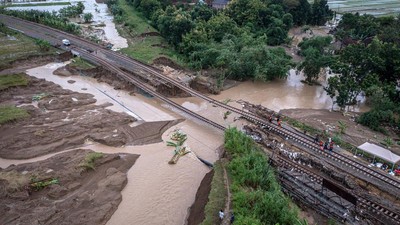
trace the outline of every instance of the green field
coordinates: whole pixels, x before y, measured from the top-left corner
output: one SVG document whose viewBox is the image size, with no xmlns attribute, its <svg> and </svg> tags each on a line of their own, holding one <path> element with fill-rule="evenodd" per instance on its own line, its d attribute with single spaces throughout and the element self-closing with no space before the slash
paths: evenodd
<svg viewBox="0 0 400 225">
<path fill-rule="evenodd" d="M 7 29 L 2 31 L 8 31 L 7 35 L 0 30 L 0 70 L 3 69 L 8 68 L 12 62 L 19 59 L 23 59 L 34 56 L 47 55 L 54 54 L 56 49 L 52 48 L 48 51 L 42 52 L 36 44 L 34 39 L 28 37 L 22 34 Z"/>
<path fill-rule="evenodd" d="M 131 5 L 127 4 L 126 0 L 119 0 L 118 4 L 124 12 L 123 17 L 123 30 L 121 27 L 117 27 L 120 35 L 128 39 L 128 47 L 120 50 L 124 53 L 140 61 L 147 63 L 152 63 L 154 59 L 159 57 L 164 56 L 181 65 L 185 64 L 178 58 L 178 54 L 174 51 L 173 47 L 168 44 L 165 39 L 160 36 L 146 36 L 142 33 L 154 32 L 158 31 L 150 25 L 148 20 L 139 12 Z"/>
<path fill-rule="evenodd" d="M 29 114 L 25 109 L 14 107 L 16 106 L 0 106 L 0 124 L 2 124 L 20 119 L 25 118 L 29 116 Z"/>
<path fill-rule="evenodd" d="M 331 9 L 337 12 L 342 13 L 350 12 L 351 13 L 369 14 L 377 16 L 390 15 L 396 15 L 400 13 L 400 0 L 378 0 L 380 1 L 374 0 L 328 0 L 328 4 Z"/>
</svg>

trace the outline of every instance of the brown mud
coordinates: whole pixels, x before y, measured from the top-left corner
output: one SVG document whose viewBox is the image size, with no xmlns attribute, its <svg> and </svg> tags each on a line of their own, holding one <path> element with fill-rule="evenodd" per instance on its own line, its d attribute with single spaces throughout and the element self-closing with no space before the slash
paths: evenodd
<svg viewBox="0 0 400 225">
<path fill-rule="evenodd" d="M 205 207 L 208 201 L 208 197 L 211 190 L 211 182 L 213 177 L 214 171 L 215 170 L 212 170 L 206 174 L 201 182 L 199 187 L 196 193 L 195 201 L 194 202 L 190 208 L 188 213 L 189 215 L 186 222 L 186 225 L 197 225 L 201 223 L 205 218 Z"/>
<path fill-rule="evenodd" d="M 127 182 L 127 172 L 135 162 L 139 155 L 127 154 L 112 154 L 104 155 L 95 161 L 95 170 L 89 169 L 82 166 L 88 154 L 94 152 L 87 150 L 74 150 L 54 156 L 46 160 L 32 163 L 22 164 L 15 166 L 11 166 L 5 169 L 0 169 L 0 210 L 2 214 L 0 217 L 0 224 L 33 224 L 84 224 L 91 225 L 105 224 L 117 208 L 122 199 L 121 192 Z M 57 183 L 43 187 L 32 181 L 34 179 L 38 181 L 57 179 Z M 21 182 L 16 185 L 17 181 Z"/>
<path fill-rule="evenodd" d="M 342 121 L 346 124 L 346 128 L 344 132 L 340 138 L 344 141 L 349 143 L 355 146 L 358 146 L 366 142 L 370 142 L 377 144 L 382 144 L 386 136 L 381 133 L 372 130 L 367 127 L 361 125 L 356 123 L 355 120 L 360 114 L 351 112 L 353 113 L 344 114 L 340 112 L 331 111 L 324 109 L 287 109 L 279 111 L 280 113 L 289 117 L 297 120 L 320 130 L 327 130 L 331 134 L 339 131 L 338 126 L 339 125 L 338 121 Z M 400 155 L 400 146 L 394 145 L 389 149 L 393 152 Z M 398 136 L 395 134 L 391 134 L 391 138 L 396 142 L 398 140 Z"/>
<path fill-rule="evenodd" d="M 69 60 L 72 56 L 70 52 L 66 52 L 57 55 L 35 56 L 30 56 L 26 58 L 22 58 L 14 61 L 15 62 L 10 63 L 8 67 L 7 68 L 3 68 L 3 70 L 0 70 L 0 75 L 10 74 L 17 73 L 22 73 L 26 71 L 28 69 L 35 67 L 42 66 L 50 62 L 58 62 L 65 61 Z"/>
<path fill-rule="evenodd" d="M 128 114 L 115 112 L 105 108 L 111 104 L 95 105 L 96 100 L 91 94 L 79 93 L 63 89 L 54 83 L 32 77 L 26 76 L 29 81 L 28 86 L 11 88 L 0 92 L 0 102 L 4 104 L 20 106 L 29 112 L 31 118 L 3 125 L 0 134 L 0 157 L 8 159 L 26 159 L 61 151 L 70 148 L 79 147 L 87 140 L 92 140 L 110 146 L 121 146 L 126 144 L 137 145 L 154 143 L 162 141 L 161 136 L 163 131 L 181 121 L 165 121 L 145 123 L 132 127 L 130 125 L 137 120 Z M 44 96 L 36 103 L 31 99 L 40 95 Z"/>
<path fill-rule="evenodd" d="M 260 137 L 260 141 L 257 141 L 268 150 L 273 146 L 273 142 L 279 146 L 280 144 L 284 144 L 285 147 L 279 150 L 278 154 L 297 162 L 301 165 L 305 165 L 310 170 L 326 178 L 334 181 L 338 185 L 350 193 L 355 193 L 362 196 L 367 199 L 370 199 L 394 211 L 400 212 L 400 200 L 395 194 L 390 192 L 391 188 L 385 184 L 380 184 L 379 187 L 369 180 L 365 178 L 358 177 L 358 174 L 349 173 L 343 168 L 341 164 L 333 164 L 328 162 L 321 158 L 318 158 L 303 151 L 295 145 L 288 142 L 282 138 L 270 133 L 266 132 L 255 126 L 245 126 L 244 130 L 247 134 Z"/>
</svg>

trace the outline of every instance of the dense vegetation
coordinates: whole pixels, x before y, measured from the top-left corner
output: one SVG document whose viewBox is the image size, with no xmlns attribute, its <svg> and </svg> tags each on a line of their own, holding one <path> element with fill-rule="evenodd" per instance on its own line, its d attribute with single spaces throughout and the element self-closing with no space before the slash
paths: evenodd
<svg viewBox="0 0 400 225">
<path fill-rule="evenodd" d="M 339 74 L 330 78 L 328 87 L 326 89 L 340 107 L 344 107 L 348 105 L 355 104 L 357 96 L 361 93 L 365 94 L 368 98 L 372 109 L 368 112 L 363 114 L 357 121 L 360 123 L 378 131 L 385 132 L 384 126 L 389 126 L 398 131 L 400 127 L 400 121 L 399 117 L 400 109 L 400 92 L 399 88 L 400 74 L 400 16 L 396 18 L 392 16 L 377 18 L 370 15 L 346 14 L 342 18 L 335 36 L 342 41 L 343 47 L 331 65 L 332 71 Z"/>
<path fill-rule="evenodd" d="M 75 16 L 81 13 L 84 10 L 78 5 L 76 6 L 69 6 L 61 9 L 59 14 L 53 10 L 53 12 L 34 10 L 26 10 L 22 11 L 16 10 L 11 10 L 0 8 L 0 13 L 3 14 L 17 17 L 34 22 L 39 23 L 61 30 L 71 33 L 76 34 L 80 34 L 80 26 L 70 22 L 66 18 Z"/>
<path fill-rule="evenodd" d="M 290 41 L 287 35 L 288 31 L 292 26 L 306 23 L 317 24 L 324 23 L 331 13 L 325 0 L 317 1 L 311 6 L 307 1 L 297 0 L 233 0 L 226 9 L 217 11 L 204 4 L 199 4 L 192 6 L 183 3 L 174 5 L 170 1 L 150 0 L 128 0 L 127 2 L 142 12 L 158 30 L 163 37 L 179 51 L 193 68 L 198 69 L 216 68 L 221 72 L 218 78 L 221 82 L 227 77 L 238 80 L 255 79 L 264 81 L 273 79 L 286 77 L 288 69 L 293 66 L 291 59 L 281 48 L 271 48 L 270 45 L 279 45 Z M 109 0 L 108 4 L 117 21 L 122 17 L 123 9 L 119 7 L 117 0 Z M 300 14 L 304 10 L 308 12 Z M 294 18 L 294 15 L 300 15 L 302 15 Z"/>
<path fill-rule="evenodd" d="M 252 139 L 235 128 L 231 128 L 225 131 L 225 148 L 229 154 L 232 160 L 227 165 L 231 180 L 232 205 L 235 216 L 235 224 L 250 224 L 254 225 L 261 224 L 275 224 L 288 225 L 299 224 L 299 220 L 297 215 L 297 211 L 291 202 L 282 192 L 271 167 L 268 170 L 268 160 L 265 154 L 257 147 Z"/>
<path fill-rule="evenodd" d="M 219 223 L 218 211 L 224 208 L 226 200 L 227 194 L 224 181 L 224 173 L 223 168 L 225 163 L 219 160 L 214 163 L 213 169 L 214 171 L 213 177 L 211 183 L 211 189 L 208 197 L 208 201 L 205 207 L 204 214 L 205 212 L 205 217 L 201 224 L 202 225 L 213 225 Z"/>
</svg>

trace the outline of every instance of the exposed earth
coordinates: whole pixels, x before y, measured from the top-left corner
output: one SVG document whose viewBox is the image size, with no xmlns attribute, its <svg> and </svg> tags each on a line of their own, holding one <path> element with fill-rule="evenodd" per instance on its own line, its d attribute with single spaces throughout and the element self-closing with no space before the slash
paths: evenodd
<svg viewBox="0 0 400 225">
<path fill-rule="evenodd" d="M 25 87 L 13 87 L 0 93 L 0 102 L 3 104 L 12 104 L 23 107 L 31 114 L 29 119 L 3 125 L 0 134 L 0 157 L 10 159 L 26 159 L 64 150 L 82 145 L 88 139 L 110 146 L 121 146 L 126 144 L 135 145 L 147 144 L 160 142 L 162 133 L 171 126 L 180 121 L 165 121 L 144 123 L 137 126 L 131 127 L 131 124 L 137 120 L 125 113 L 119 113 L 106 109 L 109 104 L 98 105 L 94 104 L 96 101 L 91 94 L 79 93 L 64 89 L 54 83 L 32 77 L 26 76 L 30 83 Z M 39 99 L 37 102 L 32 100 L 36 98 Z"/>
<path fill-rule="evenodd" d="M 355 122 L 355 118 L 360 115 L 357 113 L 348 113 L 344 114 L 340 112 L 331 111 L 324 109 L 317 110 L 315 109 L 286 109 L 279 112 L 284 115 L 302 122 L 320 130 L 327 130 L 332 136 L 334 132 L 339 132 L 338 124 L 339 126 L 338 120 L 346 123 L 345 133 L 341 135 L 341 139 L 355 146 L 358 146 L 366 142 L 372 142 L 378 144 L 384 144 L 384 140 L 386 136 L 378 132 L 373 131 L 370 129 Z M 393 152 L 400 155 L 400 145 L 394 145 L 389 149 Z M 395 143 L 399 140 L 397 135 L 393 134 L 392 137 Z"/>
<path fill-rule="evenodd" d="M 80 149 L 59 154 L 43 161 L 12 166 L 5 169 L 0 169 L 0 210 L 3 214 L 0 218 L 0 224 L 90 224 L 97 225 L 106 223 L 118 206 L 122 198 L 120 193 L 127 183 L 126 173 L 140 155 L 122 154 L 116 154 L 102 155 L 94 161 L 94 170 L 84 166 L 87 158 L 95 152 Z M 52 184 L 46 186 L 45 182 L 51 180 Z"/>
</svg>

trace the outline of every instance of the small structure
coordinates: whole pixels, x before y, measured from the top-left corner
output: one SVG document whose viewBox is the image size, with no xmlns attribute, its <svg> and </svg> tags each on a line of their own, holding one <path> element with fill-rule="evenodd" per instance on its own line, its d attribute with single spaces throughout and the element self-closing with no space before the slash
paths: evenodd
<svg viewBox="0 0 400 225">
<path fill-rule="evenodd" d="M 389 150 L 374 144 L 368 143 L 370 142 L 365 142 L 365 143 L 357 147 L 360 149 L 373 155 L 374 155 L 374 160 L 376 156 L 377 157 L 386 161 L 392 163 L 392 172 L 394 168 L 394 165 L 400 161 L 400 156 L 393 153 Z"/>
<path fill-rule="evenodd" d="M 229 2 L 231 0 L 213 0 L 211 5 L 212 5 L 213 8 L 218 9 L 224 9 Z"/>
</svg>

